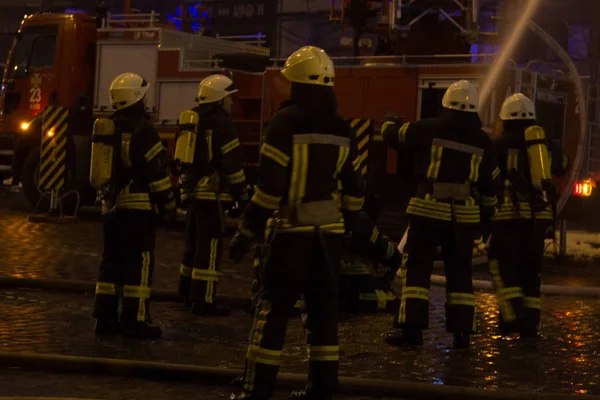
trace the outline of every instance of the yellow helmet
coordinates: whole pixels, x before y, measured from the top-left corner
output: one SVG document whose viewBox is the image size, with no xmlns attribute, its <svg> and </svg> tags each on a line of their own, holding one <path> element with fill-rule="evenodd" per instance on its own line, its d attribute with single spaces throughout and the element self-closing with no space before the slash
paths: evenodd
<svg viewBox="0 0 600 400">
<path fill-rule="evenodd" d="M 215 74 L 204 79 L 200 82 L 197 100 L 199 104 L 211 103 L 219 101 L 237 92 L 238 91 L 232 80 L 226 76 L 219 74 Z"/>
<path fill-rule="evenodd" d="M 535 106 L 532 100 L 523 94 L 521 93 L 516 93 L 507 98 L 502 105 L 500 113 L 500 119 L 505 121 L 508 120 L 535 120 L 536 118 Z"/>
<path fill-rule="evenodd" d="M 477 113 L 478 111 L 478 94 L 477 90 L 473 84 L 466 80 L 462 80 L 452 83 L 445 93 L 442 102 L 442 106 L 445 108 L 459 111 Z"/>
<path fill-rule="evenodd" d="M 291 82 L 327 86 L 334 86 L 335 71 L 333 62 L 324 50 L 313 46 L 306 46 L 301 48 L 288 57 L 284 67 L 281 72 L 283 76 Z"/>
<path fill-rule="evenodd" d="M 137 74 L 133 73 L 124 73 L 114 79 L 109 88 L 110 100 L 114 110 L 120 110 L 131 106 L 144 98 L 149 88 L 149 83 L 144 78 Z"/>
</svg>

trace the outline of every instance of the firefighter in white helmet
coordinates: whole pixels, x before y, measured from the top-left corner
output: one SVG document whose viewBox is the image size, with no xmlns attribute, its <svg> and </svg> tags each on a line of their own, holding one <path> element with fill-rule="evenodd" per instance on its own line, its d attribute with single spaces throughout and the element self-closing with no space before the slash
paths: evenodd
<svg viewBox="0 0 600 400">
<path fill-rule="evenodd" d="M 337 103 L 333 88 L 335 75 L 333 62 L 323 50 L 312 46 L 306 46 L 293 53 L 286 62 L 281 74 L 291 82 L 291 97 L 270 121 L 265 141 L 261 148 L 258 172 L 258 187 L 243 215 L 229 250 L 230 257 L 239 263 L 250 247 L 250 240 L 267 227 L 266 241 L 260 258 L 261 288 L 247 356 L 243 393 L 237 399 L 269 399 L 273 393 L 289 315 L 299 297 L 303 295 L 307 317 L 309 355 L 309 382 L 305 391 L 295 392 L 291 399 L 330 399 L 336 389 L 338 380 L 339 349 L 337 332 L 338 320 L 338 280 L 345 229 L 350 230 L 355 216 L 362 206 L 364 185 L 360 171 L 354 134 L 347 121 L 337 113 Z"/>
<path fill-rule="evenodd" d="M 401 304 L 394 325 L 396 329 L 385 336 L 387 344 L 415 346 L 422 345 L 422 330 L 428 328 L 429 295 L 430 281 L 437 246 L 442 246 L 447 280 L 446 291 L 446 330 L 453 334 L 455 348 L 467 348 L 470 344 L 470 336 L 475 330 L 474 321 L 475 315 L 471 268 L 473 241 L 482 234 L 482 226 L 490 223 L 496 201 L 495 179 L 499 173 L 492 154 L 492 141 L 482 129 L 482 123 L 478 115 L 478 94 L 476 88 L 468 81 L 462 80 L 449 86 L 442 100 L 443 110 L 439 117 L 403 124 L 389 117 L 382 127 L 383 139 L 393 148 L 407 155 L 414 166 L 413 180 L 416 185 L 416 192 L 410 200 L 406 212 L 410 225 L 402 263 L 402 283 Z"/>
<path fill-rule="evenodd" d="M 233 103 L 232 95 L 238 91 L 231 79 L 223 75 L 212 75 L 201 81 L 197 98 L 198 106 L 193 109 L 182 112 L 180 119 L 180 131 L 176 142 L 175 159 L 180 169 L 180 182 L 181 198 L 187 209 L 187 234 L 186 247 L 180 269 L 179 294 L 183 301 L 190 306 L 195 314 L 207 316 L 220 316 L 229 314 L 229 310 L 215 303 L 217 288 L 219 267 L 223 249 L 224 209 L 230 206 L 244 194 L 246 183 L 240 143 L 230 114 Z"/>
<path fill-rule="evenodd" d="M 537 124 L 535 106 L 531 99 L 520 93 L 507 97 L 501 108 L 500 117 L 503 122 L 503 134 L 494 141 L 494 151 L 501 174 L 502 185 L 498 210 L 494 218 L 489 251 L 489 263 L 500 308 L 500 329 L 502 334 L 519 333 L 522 338 L 535 338 L 538 334 L 540 315 L 540 272 L 542 267 L 545 239 L 549 233 L 553 238 L 556 201 L 556 191 L 552 181 L 552 175 L 563 176 L 569 166 L 569 158 L 557 144 L 545 137 L 544 129 Z"/>
<path fill-rule="evenodd" d="M 90 181 L 99 192 L 103 207 L 104 221 L 104 251 L 97 284 L 93 316 L 98 320 L 94 331 L 98 334 L 115 334 L 120 332 L 125 336 L 144 339 L 161 337 L 161 328 L 150 325 L 149 301 L 154 265 L 154 228 L 157 211 L 175 213 L 175 198 L 167 168 L 166 153 L 158 134 L 145 109 L 145 97 L 149 88 L 149 83 L 136 73 L 125 73 L 115 78 L 109 89 L 110 99 L 114 112 L 110 118 L 97 120 L 94 126 Z M 120 295 L 123 298 L 120 318 L 117 313 Z"/>
</svg>

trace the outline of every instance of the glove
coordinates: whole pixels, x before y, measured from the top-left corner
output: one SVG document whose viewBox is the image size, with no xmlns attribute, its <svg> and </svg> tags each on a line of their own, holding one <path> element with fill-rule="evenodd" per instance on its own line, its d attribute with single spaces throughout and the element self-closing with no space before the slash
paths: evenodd
<svg viewBox="0 0 600 400">
<path fill-rule="evenodd" d="M 246 236 L 239 231 L 238 230 L 233 237 L 230 243 L 229 248 L 229 258 L 237 264 L 239 264 L 247 253 L 251 251 L 251 242 L 250 238 Z"/>
</svg>

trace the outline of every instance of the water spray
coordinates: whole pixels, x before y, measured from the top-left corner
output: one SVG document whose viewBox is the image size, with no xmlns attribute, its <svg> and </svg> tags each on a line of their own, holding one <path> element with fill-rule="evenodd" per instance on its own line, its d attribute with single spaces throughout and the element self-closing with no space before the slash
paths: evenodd
<svg viewBox="0 0 600 400">
<path fill-rule="evenodd" d="M 479 96 L 480 111 L 491 93 L 501 72 L 518 44 L 528 26 L 529 21 L 536 11 L 542 0 L 524 0 L 527 4 L 508 39 L 504 45 L 501 52 L 494 62 L 486 78 L 481 87 Z"/>
</svg>

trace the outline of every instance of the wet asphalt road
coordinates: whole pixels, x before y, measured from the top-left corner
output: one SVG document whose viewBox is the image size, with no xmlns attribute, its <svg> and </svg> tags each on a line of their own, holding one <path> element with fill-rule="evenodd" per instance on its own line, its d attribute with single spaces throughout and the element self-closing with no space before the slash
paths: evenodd
<svg viewBox="0 0 600 400">
<path fill-rule="evenodd" d="M 426 344 L 421 350 L 393 349 L 381 343 L 381 336 L 390 326 L 392 317 L 385 315 L 358 316 L 346 319 L 340 324 L 341 371 L 343 375 L 458 385 L 490 389 L 507 389 L 551 393 L 600 394 L 595 382 L 600 382 L 599 352 L 600 348 L 600 300 L 571 297 L 542 297 L 543 336 L 539 342 L 527 343 L 496 336 L 497 307 L 491 293 L 478 293 L 476 298 L 480 334 L 474 337 L 472 349 L 466 352 L 450 350 L 451 338 L 444 331 L 443 288 L 434 287 L 432 291 L 430 330 L 426 334 Z M 153 303 L 152 316 L 162 324 L 166 334 L 161 341 L 141 343 L 122 339 L 96 340 L 92 333 L 91 296 L 40 291 L 3 289 L 0 293 L 0 349 L 5 350 L 171 362 L 241 368 L 251 321 L 250 315 L 236 310 L 230 318 L 203 319 L 192 316 L 187 310 L 175 303 Z M 84 218 L 74 225 L 29 224 L 24 213 L 0 206 L 0 276 L 87 280 L 94 281 L 101 252 L 100 224 L 98 220 Z M 183 249 L 183 233 L 160 230 L 157 238 L 155 287 L 174 289 L 177 283 L 178 266 Z M 303 373 L 306 365 L 305 337 L 299 320 L 293 319 L 290 324 L 282 366 L 282 371 Z M 244 264 L 223 263 L 222 294 L 248 295 L 251 278 L 251 264 L 248 258 Z"/>
</svg>

